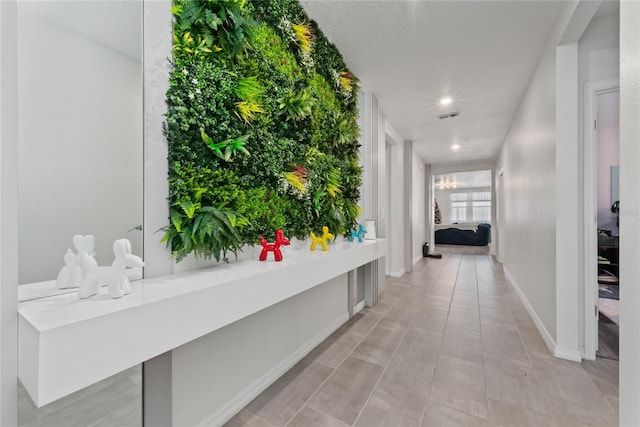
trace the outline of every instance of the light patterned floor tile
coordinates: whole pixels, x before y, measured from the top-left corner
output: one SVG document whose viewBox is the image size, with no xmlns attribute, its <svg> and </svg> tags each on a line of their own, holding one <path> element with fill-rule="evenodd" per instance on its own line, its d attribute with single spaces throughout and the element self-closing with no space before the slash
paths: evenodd
<svg viewBox="0 0 640 427">
<path fill-rule="evenodd" d="M 342 422 L 306 406 L 305 405 L 287 425 L 287 427 L 307 427 L 311 426 L 318 427 L 348 427 L 349 425 Z"/>
<path fill-rule="evenodd" d="M 479 331 L 480 331 L 479 311 L 475 310 L 470 310 L 451 307 L 448 318 L 447 322 L 447 326 L 451 326 Z"/>
<path fill-rule="evenodd" d="M 441 354 L 482 363 L 483 359 L 481 332 L 473 330 L 449 326 L 445 329 L 441 349 Z"/>
<path fill-rule="evenodd" d="M 419 427 L 420 424 L 418 420 L 406 417 L 393 411 L 384 401 L 369 401 L 363 410 L 355 425 L 363 427 L 389 426 L 408 427 Z"/>
<path fill-rule="evenodd" d="M 486 419 L 475 417 L 466 413 L 437 404 L 431 402 L 427 405 L 422 427 L 490 427 Z"/>
<path fill-rule="evenodd" d="M 442 333 L 445 329 L 448 312 L 435 310 L 424 307 L 417 313 L 413 323 L 412 328 L 422 329 L 422 330 Z"/>
<path fill-rule="evenodd" d="M 269 423 L 276 425 L 283 425 L 293 418 L 299 410 L 329 376 L 333 371 L 333 369 L 319 363 L 310 363 L 308 359 L 304 359 L 268 388 L 249 404 L 246 409 Z"/>
<path fill-rule="evenodd" d="M 543 426 L 548 427 L 552 427 L 556 426 L 556 420 L 553 416 L 541 414 L 518 406 L 514 406 L 490 399 L 489 402 L 489 422 L 491 426 L 500 427 L 538 427 Z"/>
<path fill-rule="evenodd" d="M 423 306 L 427 308 L 441 311 L 448 312 L 450 308 L 451 301 L 451 297 L 448 297 L 428 294 L 425 298 L 423 302 Z"/>
<path fill-rule="evenodd" d="M 433 376 L 434 366 L 419 359 L 399 353 L 393 358 L 384 374 L 374 390 L 369 402 L 403 417 L 414 419 L 418 424 L 421 419 L 430 389 Z"/>
<path fill-rule="evenodd" d="M 273 427 L 272 425 L 246 410 L 242 410 L 228 422 L 223 427 Z"/>
<path fill-rule="evenodd" d="M 482 328 L 490 328 L 495 327 L 500 328 L 504 328 L 516 331 L 518 330 L 517 324 L 509 311 L 484 307 L 480 307 L 480 322 Z"/>
<path fill-rule="evenodd" d="M 378 365 L 349 356 L 318 390 L 312 398 L 307 402 L 307 406 L 319 411 L 348 424 L 353 424 L 357 418 L 382 374 L 384 368 Z"/>
<path fill-rule="evenodd" d="M 553 411 L 548 404 L 548 396 L 543 386 L 541 378 L 537 371 L 531 364 L 495 357 L 485 354 L 484 361 L 485 374 L 488 398 L 518 407 L 529 409 L 542 414 L 553 415 Z"/>
<path fill-rule="evenodd" d="M 509 359 L 517 360 L 525 362 L 529 362 L 529 357 L 518 332 L 519 331 L 496 327 L 483 327 L 482 332 L 482 338 L 483 352 L 489 354 Z"/>
</svg>

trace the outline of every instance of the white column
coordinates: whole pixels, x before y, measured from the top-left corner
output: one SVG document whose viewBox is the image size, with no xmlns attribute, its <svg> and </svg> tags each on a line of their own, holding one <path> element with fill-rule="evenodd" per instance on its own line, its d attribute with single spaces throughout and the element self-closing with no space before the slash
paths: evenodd
<svg viewBox="0 0 640 427">
<path fill-rule="evenodd" d="M 640 170 L 640 123 L 638 119 L 640 115 L 640 1 L 622 1 L 620 5 L 620 198 L 622 205 L 620 217 L 620 280 L 621 284 L 620 303 L 619 422 L 621 426 L 635 426 L 640 425 L 640 341 L 640 287 L 637 282 L 640 275 Z"/>
<path fill-rule="evenodd" d="M 157 427 L 169 427 L 173 425 L 172 421 L 173 417 L 173 401 L 172 390 L 173 386 L 172 375 L 173 370 L 172 357 L 172 350 L 158 356 L 143 363 L 142 375 L 143 379 L 143 425 Z"/>
<path fill-rule="evenodd" d="M 412 141 L 405 141 L 403 145 L 403 154 L 404 160 L 403 179 L 404 183 L 403 187 L 404 191 L 404 222 L 403 226 L 404 258 L 404 268 L 407 273 L 412 271 L 413 261 L 413 177 L 413 145 Z"/>
<path fill-rule="evenodd" d="M 168 146 L 162 130 L 166 111 L 165 95 L 169 86 L 170 59 L 172 44 L 171 33 L 172 29 L 171 0 L 156 0 L 143 2 L 144 14 L 143 32 L 144 46 L 143 50 L 144 90 L 144 237 L 143 241 L 145 265 L 144 271 L 145 279 L 171 274 L 173 262 L 170 258 L 170 250 L 160 241 L 162 234 L 157 231 L 169 223 L 169 208 L 168 201 L 169 191 L 167 178 L 168 172 Z"/>
<path fill-rule="evenodd" d="M 574 42 L 557 47 L 556 56 L 556 204 L 556 276 L 556 343 L 555 356 L 574 361 L 581 361 L 579 346 L 579 328 L 580 298 L 575 297 L 579 294 L 579 257 L 581 236 L 579 232 L 582 228 L 576 219 L 580 217 L 578 194 L 578 66 L 578 43 Z"/>
<path fill-rule="evenodd" d="M 363 97 L 362 123 L 363 169 L 363 207 L 365 219 L 372 219 L 376 221 L 377 234 L 380 238 L 384 236 L 384 228 L 379 219 L 379 185 L 380 179 L 379 175 L 380 167 L 378 121 L 379 123 L 378 110 L 378 103 L 376 97 L 369 93 L 364 93 L 360 95 Z"/>
<path fill-rule="evenodd" d="M 425 163 L 425 189 L 426 193 L 425 202 L 425 235 L 424 237 L 425 241 L 429 243 L 431 252 L 435 243 L 434 240 L 434 191 L 432 185 L 432 180 L 431 165 Z"/>
<path fill-rule="evenodd" d="M 18 193 L 18 83 L 17 18 L 17 2 L 14 0 L 0 1 L 0 426 L 17 426 L 17 320 L 18 242 L 17 229 L 18 221 L 17 207 Z"/>
<path fill-rule="evenodd" d="M 144 237 L 143 241 L 145 265 L 144 272 L 145 279 L 172 274 L 173 262 L 170 258 L 170 251 L 165 244 L 160 242 L 162 235 L 156 231 L 168 224 L 169 212 L 168 198 L 169 192 L 167 177 L 168 173 L 168 145 L 161 129 L 166 111 L 165 95 L 169 86 L 170 58 L 172 44 L 171 33 L 172 29 L 171 0 L 158 0 L 143 2 L 143 22 L 144 46 L 143 50 L 144 90 Z M 143 363 L 143 424 L 149 426 L 172 426 L 172 353 L 170 351 Z"/>
<path fill-rule="evenodd" d="M 497 224 L 497 215 L 496 202 L 497 198 L 496 187 L 496 172 L 494 167 L 491 171 L 491 223 L 491 241 L 490 252 L 492 256 L 497 256 L 498 237 Z"/>
<path fill-rule="evenodd" d="M 361 93 L 362 100 L 360 113 L 362 117 L 363 187 L 362 201 L 363 200 L 364 219 L 372 219 L 376 221 L 376 231 L 377 237 L 382 238 L 387 237 L 384 223 L 384 206 L 386 206 L 386 181 L 384 172 L 385 168 L 384 123 L 381 123 L 378 102 L 374 95 L 370 93 Z M 365 284 L 365 303 L 368 307 L 377 305 L 378 293 L 384 289 L 384 270 L 385 260 L 382 258 L 367 265 L 364 270 Z"/>
</svg>

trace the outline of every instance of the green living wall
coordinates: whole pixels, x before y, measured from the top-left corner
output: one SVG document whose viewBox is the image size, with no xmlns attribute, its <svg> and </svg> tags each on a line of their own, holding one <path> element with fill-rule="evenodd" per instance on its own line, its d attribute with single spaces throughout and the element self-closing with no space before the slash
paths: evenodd
<svg viewBox="0 0 640 427">
<path fill-rule="evenodd" d="M 272 241 L 276 229 L 281 228 L 288 237 L 306 238 L 311 231 L 319 232 L 325 224 L 336 235 L 345 233 L 357 222 L 361 169 L 358 161 L 357 80 L 347 68 L 340 53 L 307 16 L 297 0 L 174 0 L 174 42 L 165 127 L 169 148 L 170 224 L 165 229 L 164 239 L 178 260 L 192 252 L 198 257 L 225 259 L 228 252 L 236 253 L 243 245 L 257 243 L 261 235 Z"/>
</svg>

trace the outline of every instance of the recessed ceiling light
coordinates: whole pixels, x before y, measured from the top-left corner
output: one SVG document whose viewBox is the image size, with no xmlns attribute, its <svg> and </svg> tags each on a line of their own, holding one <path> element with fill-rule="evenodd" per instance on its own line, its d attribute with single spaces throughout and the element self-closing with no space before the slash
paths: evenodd
<svg viewBox="0 0 640 427">
<path fill-rule="evenodd" d="M 453 144 L 451 147 L 452 150 L 456 151 L 460 149 L 460 145 L 458 144 Z"/>
<path fill-rule="evenodd" d="M 443 105 L 447 105 L 451 104 L 452 100 L 452 98 L 450 97 L 444 97 L 440 99 L 440 104 Z"/>
</svg>

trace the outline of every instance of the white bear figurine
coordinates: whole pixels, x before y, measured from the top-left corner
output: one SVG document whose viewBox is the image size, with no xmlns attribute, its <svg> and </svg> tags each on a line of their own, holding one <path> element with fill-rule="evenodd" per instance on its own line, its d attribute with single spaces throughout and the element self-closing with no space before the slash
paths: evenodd
<svg viewBox="0 0 640 427">
<path fill-rule="evenodd" d="M 81 266 L 78 263 L 76 254 L 70 249 L 68 249 L 64 256 L 65 266 L 60 271 L 57 277 L 57 288 L 59 289 L 74 288 L 79 287 L 82 282 L 83 275 Z"/>
<path fill-rule="evenodd" d="M 73 241 L 78 251 L 77 257 L 77 261 L 80 265 L 82 269 L 82 281 L 78 290 L 78 295 L 80 299 L 85 299 L 97 294 L 99 293 L 100 282 L 97 263 L 94 257 L 95 253 L 95 236 L 91 235 L 83 236 L 79 235 L 75 235 Z"/>
</svg>

